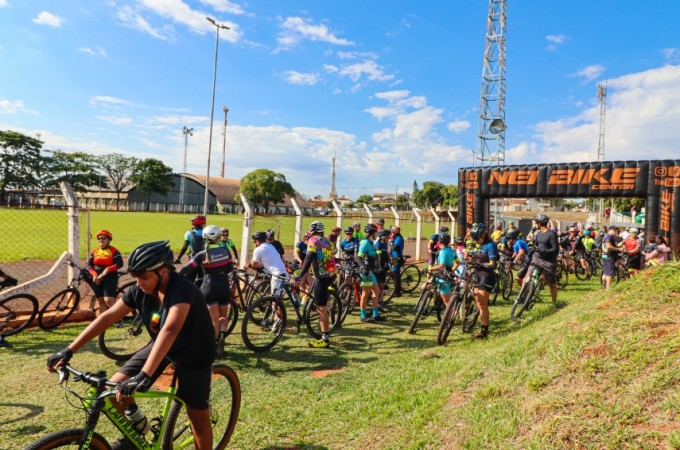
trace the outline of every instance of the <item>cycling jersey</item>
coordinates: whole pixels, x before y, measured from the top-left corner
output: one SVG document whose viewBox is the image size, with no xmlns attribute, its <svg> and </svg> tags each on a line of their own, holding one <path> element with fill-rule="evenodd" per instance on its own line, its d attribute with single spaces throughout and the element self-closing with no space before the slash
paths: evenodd
<svg viewBox="0 0 680 450">
<path fill-rule="evenodd" d="M 365 234 L 360 230 L 356 230 L 355 232 L 354 230 L 353 237 L 355 238 L 360 242 L 364 240 L 365 238 Z"/>
<path fill-rule="evenodd" d="M 359 246 L 359 242 L 357 238 L 353 237 L 348 240 L 346 239 L 342 240 L 339 245 L 341 250 L 346 257 L 355 257 Z"/>
<path fill-rule="evenodd" d="M 230 292 L 228 279 L 228 275 L 233 269 L 233 262 L 229 250 L 225 247 L 215 246 L 197 253 L 186 266 L 179 270 L 180 276 L 198 270 L 202 266 L 204 274 L 203 281 L 200 288 L 208 306 L 218 304 L 225 307 L 230 301 Z"/>
<path fill-rule="evenodd" d="M 193 228 L 185 233 L 185 241 L 188 242 L 189 248 L 190 249 L 189 253 L 190 257 L 191 257 L 200 251 L 204 250 L 204 240 L 202 234 L 202 229 Z"/>
<path fill-rule="evenodd" d="M 236 250 L 236 246 L 233 240 L 229 239 L 225 240 L 227 241 L 222 240 L 218 241 L 218 245 L 221 247 L 227 248 L 229 252 L 233 252 L 233 257 L 238 259 L 238 255 Z"/>
<path fill-rule="evenodd" d="M 90 255 L 88 259 L 87 266 L 89 272 L 94 277 L 102 273 L 106 269 L 108 268 L 107 275 L 116 274 L 118 269 L 124 266 L 124 262 L 122 256 L 118 250 L 114 246 L 109 246 L 105 248 L 95 248 Z"/>
<path fill-rule="evenodd" d="M 324 279 L 333 278 L 336 274 L 335 248 L 332 243 L 322 236 L 311 236 L 307 242 L 307 253 L 302 267 L 300 276 L 304 275 L 311 265 L 315 277 Z"/>
<path fill-rule="evenodd" d="M 475 258 L 478 263 L 485 264 L 499 259 L 499 256 L 496 244 L 492 240 L 487 240 L 482 244 L 475 254 Z M 479 266 L 477 270 L 492 272 L 495 270 L 484 266 Z"/>
<path fill-rule="evenodd" d="M 580 252 L 585 251 L 585 247 L 583 242 L 581 236 L 577 235 L 577 236 L 568 238 L 571 248 L 573 251 Z"/>
<path fill-rule="evenodd" d="M 582 240 L 584 247 L 586 251 L 592 251 L 592 250 L 595 245 L 595 240 L 591 237 L 583 237 Z"/>
<path fill-rule="evenodd" d="M 301 242 L 296 243 L 294 249 L 295 254 L 299 257 L 300 261 L 304 261 L 306 257 L 307 253 L 308 244 L 303 241 L 299 241 Z"/>
<path fill-rule="evenodd" d="M 557 240 L 557 234 L 551 230 L 547 230 L 544 232 L 539 230 L 536 234 L 535 244 L 537 249 L 537 253 L 534 258 L 534 261 L 538 259 L 551 264 L 556 264 L 559 251 Z"/>
<path fill-rule="evenodd" d="M 380 268 L 387 269 L 389 265 L 388 243 L 381 240 L 383 239 L 377 239 L 374 244 L 374 249 L 376 252 L 378 259 L 378 265 Z"/>
<path fill-rule="evenodd" d="M 391 244 L 391 256 L 394 258 L 403 259 L 404 241 L 402 234 L 398 233 L 393 235 L 393 238 Z"/>
<path fill-rule="evenodd" d="M 447 271 L 451 271 L 455 263 L 459 260 L 456 252 L 449 246 L 445 247 L 439 252 L 437 262 L 439 264 L 444 264 Z"/>
</svg>

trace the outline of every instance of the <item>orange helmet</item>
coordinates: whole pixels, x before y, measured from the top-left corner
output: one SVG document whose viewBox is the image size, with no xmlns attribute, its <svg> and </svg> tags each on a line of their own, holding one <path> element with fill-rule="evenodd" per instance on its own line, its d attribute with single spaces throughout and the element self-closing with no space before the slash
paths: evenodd
<svg viewBox="0 0 680 450">
<path fill-rule="evenodd" d="M 101 236 L 105 236 L 109 238 L 109 240 L 112 240 L 112 234 L 110 231 L 103 229 L 96 234 L 97 239 L 98 238 Z"/>
</svg>

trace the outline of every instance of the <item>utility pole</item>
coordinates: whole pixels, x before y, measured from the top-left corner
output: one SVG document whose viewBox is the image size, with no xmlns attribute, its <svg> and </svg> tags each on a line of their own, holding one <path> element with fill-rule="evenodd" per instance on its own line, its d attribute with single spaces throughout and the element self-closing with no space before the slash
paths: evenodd
<svg viewBox="0 0 680 450">
<path fill-rule="evenodd" d="M 184 212 L 184 209 L 186 201 L 186 183 L 187 161 L 187 156 L 188 136 L 193 134 L 193 128 L 189 128 L 186 126 L 184 126 L 182 132 L 185 138 L 184 147 L 184 154 L 181 179 L 180 190 L 180 212 Z"/>
<path fill-rule="evenodd" d="M 224 119 L 223 142 L 222 159 L 221 172 L 221 177 L 224 178 L 225 172 L 225 167 L 226 145 L 226 140 L 227 118 L 227 113 L 229 112 L 229 108 L 226 106 L 223 107 L 224 115 Z"/>
<path fill-rule="evenodd" d="M 332 182 L 331 191 L 329 196 L 331 200 L 333 200 L 337 198 L 336 185 L 335 180 L 336 182 L 336 172 L 335 167 L 336 161 L 336 157 L 337 151 L 332 159 Z"/>
<path fill-rule="evenodd" d="M 597 96 L 600 103 L 600 125 L 599 130 L 598 153 L 598 162 L 604 161 L 605 153 L 605 125 L 606 109 L 607 87 L 607 82 L 605 81 L 604 85 L 600 83 L 597 83 Z M 604 219 L 604 199 L 600 197 L 599 214 Z"/>
</svg>

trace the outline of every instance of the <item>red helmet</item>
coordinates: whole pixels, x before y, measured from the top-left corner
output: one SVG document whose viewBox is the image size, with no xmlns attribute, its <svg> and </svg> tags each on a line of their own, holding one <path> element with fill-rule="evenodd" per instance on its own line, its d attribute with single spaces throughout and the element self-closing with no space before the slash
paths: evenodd
<svg viewBox="0 0 680 450">
<path fill-rule="evenodd" d="M 206 217 L 203 215 L 197 215 L 192 218 L 191 221 L 192 226 L 196 226 L 203 225 L 206 223 Z"/>
<path fill-rule="evenodd" d="M 112 240 L 112 234 L 110 231 L 103 229 L 96 234 L 97 239 L 98 238 L 101 236 L 105 236 L 108 237 L 109 240 Z"/>
</svg>

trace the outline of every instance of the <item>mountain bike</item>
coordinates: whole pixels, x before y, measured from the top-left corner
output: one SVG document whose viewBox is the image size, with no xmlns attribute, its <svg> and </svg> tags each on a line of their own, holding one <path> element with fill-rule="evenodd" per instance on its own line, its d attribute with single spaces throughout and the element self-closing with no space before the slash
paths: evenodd
<svg viewBox="0 0 680 450">
<path fill-rule="evenodd" d="M 532 308 L 538 299 L 540 291 L 541 291 L 544 285 L 543 276 L 544 269 L 535 265 L 530 265 L 528 272 L 528 277 L 526 277 L 511 309 L 510 315 L 511 319 L 517 319 L 521 316 L 523 312 Z"/>
<path fill-rule="evenodd" d="M 399 274 L 401 281 L 402 292 L 409 294 L 415 291 L 415 290 L 420 284 L 423 273 L 416 263 L 405 263 L 401 268 Z M 383 303 L 387 303 L 393 298 L 395 285 L 395 275 L 391 270 L 386 278 L 385 293 L 383 300 Z M 411 257 L 409 255 L 404 255 L 404 261 Z"/>
<path fill-rule="evenodd" d="M 18 293 L 6 297 L 0 300 L 0 337 L 4 337 L 16 334 L 29 326 L 34 319 L 38 311 L 39 304 L 37 299 L 32 295 L 25 293 Z M 0 284 L 0 291 L 6 288 L 17 286 L 17 280 L 6 276 Z"/>
<path fill-rule="evenodd" d="M 433 279 L 426 281 L 413 311 L 414 316 L 408 331 L 409 335 L 415 333 L 415 328 L 421 317 L 428 317 L 432 312 L 436 313 L 437 320 L 440 321 L 445 308 L 445 305 L 439 292 L 439 280 L 444 281 L 449 281 L 448 275 L 440 272 L 433 274 Z M 431 308 L 432 299 L 435 299 Z"/>
<path fill-rule="evenodd" d="M 102 414 L 109 419 L 129 442 L 128 446 L 142 450 L 177 449 L 193 448 L 194 438 L 191 432 L 183 402 L 176 395 L 177 374 L 173 373 L 171 384 L 167 391 L 153 390 L 135 393 L 134 397 L 141 410 L 146 412 L 150 426 L 149 433 L 139 433 L 132 423 L 114 406 L 115 388 L 117 384 L 108 380 L 105 372 L 83 373 L 66 364 L 59 372 L 60 383 L 65 392 L 77 398 L 81 405 L 71 403 L 75 408 L 84 410 L 86 422 L 84 428 L 72 428 L 52 433 L 29 445 L 25 450 L 46 450 L 63 447 L 100 450 L 106 450 L 111 448 L 105 438 L 95 430 Z M 213 364 L 210 396 L 209 401 L 210 415 L 213 431 L 213 449 L 223 450 L 230 440 L 236 425 L 240 409 L 241 393 L 240 383 L 236 372 L 225 364 Z M 72 373 L 74 382 L 84 382 L 90 385 L 85 395 L 78 394 L 69 388 L 69 378 Z"/>
<path fill-rule="evenodd" d="M 342 315 L 340 319 L 340 324 L 344 323 L 348 314 L 352 312 L 359 301 L 361 297 L 361 291 L 360 270 L 358 264 L 347 262 L 344 266 L 344 282 L 340 284 L 337 294 L 342 304 Z"/>
<path fill-rule="evenodd" d="M 51 297 L 38 313 L 37 322 L 40 328 L 44 330 L 48 330 L 57 327 L 66 321 L 78 307 L 81 297 L 89 295 L 94 296 L 94 282 L 92 277 L 88 270 L 79 266 L 73 259 L 68 259 L 67 263 L 74 268 L 76 273 L 73 279 L 66 288 Z M 117 289 L 115 297 L 117 301 L 127 289 L 135 283 L 135 281 L 130 281 Z M 81 295 L 80 289 L 83 283 L 86 288 Z M 119 272 L 119 275 L 123 275 L 127 272 Z"/>
<path fill-rule="evenodd" d="M 498 295 L 501 294 L 504 300 L 508 300 L 512 293 L 512 289 L 514 278 L 512 270 L 513 262 L 510 257 L 503 255 L 499 261 L 496 270 L 496 284 L 493 289 L 488 304 L 495 305 Z"/>
<path fill-rule="evenodd" d="M 255 300 L 248 308 L 242 320 L 241 334 L 245 345 L 254 352 L 263 352 L 269 350 L 280 341 L 287 327 L 287 315 L 284 301 L 288 300 L 296 316 L 295 324 L 299 334 L 300 326 L 304 323 L 308 332 L 313 338 L 319 339 L 323 336 L 319 327 L 317 306 L 312 294 L 313 290 L 313 284 L 309 292 L 305 292 L 281 276 L 269 274 L 283 280 L 281 287 L 271 296 L 265 296 Z M 340 324 L 343 311 L 343 305 L 337 295 L 337 289 L 334 284 L 329 287 L 328 311 L 329 321 L 329 329 L 326 334 L 332 334 Z M 307 301 L 303 303 L 301 294 L 307 294 Z M 315 278 L 314 283 L 318 282 Z"/>
<path fill-rule="evenodd" d="M 451 298 L 442 316 L 437 335 L 437 345 L 444 345 L 447 340 L 451 330 L 455 325 L 457 320 L 460 320 L 463 332 L 470 332 L 474 326 L 479 316 L 479 311 L 474 296 L 473 290 L 475 282 L 474 270 L 469 268 L 462 278 L 458 279 Z"/>
</svg>

